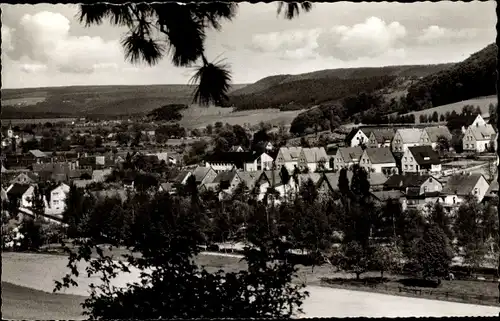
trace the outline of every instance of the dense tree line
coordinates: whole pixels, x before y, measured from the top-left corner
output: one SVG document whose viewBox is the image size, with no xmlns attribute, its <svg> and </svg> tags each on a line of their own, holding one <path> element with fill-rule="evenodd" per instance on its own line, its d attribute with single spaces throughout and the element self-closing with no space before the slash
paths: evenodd
<svg viewBox="0 0 500 321">
<path fill-rule="evenodd" d="M 424 77 L 408 88 L 407 103 L 411 111 L 421 110 L 482 96 L 492 95 L 496 93 L 496 66 L 497 48 L 495 44 L 491 44 L 477 53 L 475 53 L 465 60 L 447 69 L 431 75 Z"/>
<path fill-rule="evenodd" d="M 181 111 L 188 108 L 188 106 L 183 104 L 170 104 L 155 109 L 148 113 L 148 117 L 154 120 L 159 121 L 170 121 L 174 122 L 182 119 Z"/>
</svg>

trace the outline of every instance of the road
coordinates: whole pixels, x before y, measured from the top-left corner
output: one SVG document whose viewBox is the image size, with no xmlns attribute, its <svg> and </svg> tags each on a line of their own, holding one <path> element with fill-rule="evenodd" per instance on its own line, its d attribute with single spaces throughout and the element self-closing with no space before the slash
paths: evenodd
<svg viewBox="0 0 500 321">
<path fill-rule="evenodd" d="M 394 296 L 382 294 L 314 286 L 308 286 L 306 290 L 311 293 L 304 303 L 305 317 L 434 317 L 457 316 L 499 316 L 500 308 L 494 307 L 448 302 L 433 300 Z M 2 281 L 25 287 L 47 292 L 51 292 L 53 288 L 55 279 L 61 279 L 66 271 L 67 258 L 61 256 L 41 254 L 9 253 L 3 253 L 2 260 Z M 88 296 L 88 285 L 92 282 L 96 282 L 97 278 L 88 279 L 85 275 L 81 275 L 77 280 L 79 287 L 65 290 L 64 293 L 82 296 Z M 19 316 L 19 310 L 12 306 L 5 306 L 11 302 L 21 302 L 22 291 L 18 289 L 15 293 L 15 300 L 11 299 L 14 294 L 8 291 L 3 293 L 4 301 L 4 309 L 9 309 L 11 315 Z M 134 280 L 139 272 L 134 272 L 130 275 L 125 275 L 113 284 L 120 287 Z M 76 304 L 77 300 L 61 299 L 61 309 L 73 311 L 75 310 L 67 305 Z M 53 297 L 39 299 L 40 310 L 46 301 Z M 31 309 L 37 310 L 36 301 L 31 304 Z M 57 314 L 50 319 L 62 319 Z M 58 300 L 52 300 L 51 305 L 56 305 Z"/>
</svg>

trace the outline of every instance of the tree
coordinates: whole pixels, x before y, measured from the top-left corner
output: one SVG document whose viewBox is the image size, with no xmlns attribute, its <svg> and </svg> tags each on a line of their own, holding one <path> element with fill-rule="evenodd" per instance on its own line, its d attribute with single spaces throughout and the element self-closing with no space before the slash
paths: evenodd
<svg viewBox="0 0 500 321">
<path fill-rule="evenodd" d="M 438 111 L 434 111 L 432 115 L 432 121 L 434 122 L 438 122 L 439 120 L 439 116 L 437 112 Z"/>
<path fill-rule="evenodd" d="M 351 272 L 356 274 L 356 279 L 359 280 L 361 275 L 369 270 L 371 262 L 370 261 L 370 255 L 367 250 L 360 244 L 354 241 L 352 241 L 345 244 L 342 244 L 340 249 L 334 255 L 332 259 L 332 263 L 336 266 L 345 271 Z"/>
<path fill-rule="evenodd" d="M 66 206 L 62 216 L 64 223 L 68 224 L 66 231 L 68 237 L 71 238 L 77 237 L 81 235 L 81 226 L 82 222 L 85 218 L 90 212 L 94 206 L 93 198 L 87 197 L 84 194 L 83 190 L 79 189 L 73 184 L 71 184 L 69 192 L 66 197 Z"/>
<path fill-rule="evenodd" d="M 432 224 L 440 228 L 445 234 L 449 240 L 453 240 L 454 234 L 452 228 L 452 220 L 450 216 L 443 207 L 441 203 L 437 203 L 433 204 L 427 204 L 428 209 L 429 217 L 430 224 Z"/>
<path fill-rule="evenodd" d="M 424 114 L 420 114 L 419 118 L 419 122 L 421 123 L 425 123 L 426 122 L 426 118 Z"/>
<path fill-rule="evenodd" d="M 288 185 L 291 179 L 291 177 L 286 167 L 287 166 L 282 166 L 280 172 L 280 177 L 284 187 L 284 191 L 285 201 L 286 203 L 286 197 L 287 193 L 286 188 Z"/>
<path fill-rule="evenodd" d="M 35 185 L 34 189 L 33 196 L 31 199 L 31 205 L 30 207 L 32 212 L 35 217 L 35 218 L 39 218 L 43 215 L 45 214 L 45 209 L 44 194 L 40 187 Z"/>
<path fill-rule="evenodd" d="M 438 148 L 440 152 L 448 152 L 450 148 L 451 143 L 450 140 L 446 137 L 441 135 L 437 138 L 437 142 Z"/>
<path fill-rule="evenodd" d="M 395 244 L 384 245 L 380 244 L 376 244 L 372 249 L 372 258 L 371 260 L 372 268 L 379 270 L 381 274 L 382 280 L 384 276 L 384 272 L 393 272 L 397 273 L 402 271 L 402 266 L 403 254 Z"/>
<path fill-rule="evenodd" d="M 183 4 L 172 3 L 136 4 L 132 3 L 123 5 L 102 4 L 94 5 L 80 5 L 79 21 L 88 26 L 101 24 L 104 19 L 108 18 L 111 24 L 118 27 L 126 27 L 129 31 L 122 41 L 126 59 L 134 63 L 142 61 L 150 65 L 155 65 L 167 54 L 171 53 L 172 63 L 178 67 L 189 67 L 201 61 L 191 81 L 198 84 L 194 94 L 194 101 L 206 106 L 211 103 L 220 104 L 227 99 L 227 93 L 230 87 L 231 76 L 227 66 L 219 61 L 209 63 L 205 53 L 204 43 L 207 29 L 220 30 L 222 20 L 232 20 L 236 15 L 237 3 Z M 287 4 L 281 3 L 278 8 L 278 13 L 282 12 L 286 18 L 291 19 L 299 14 L 300 9 L 307 12 L 313 7 L 310 3 L 305 2 L 301 4 Z"/>
<path fill-rule="evenodd" d="M 439 118 L 440 122 L 445 122 L 446 118 L 445 120 L 445 115 L 441 114 L 440 116 L 440 120 Z"/>
<path fill-rule="evenodd" d="M 128 249 L 141 255 L 127 255 L 124 259 L 111 258 L 103 253 L 102 249 L 93 238 L 80 242 L 76 253 L 69 258 L 68 266 L 71 272 L 60 282 L 56 282 L 56 290 L 73 285 L 72 276 L 78 272 L 78 261 L 82 260 L 92 264 L 88 271 L 91 276 L 102 272 L 102 284 L 92 288 L 92 292 L 83 305 L 85 312 L 89 317 L 102 319 L 113 318 L 138 318 L 142 319 L 161 318 L 190 318 L 289 317 L 300 311 L 300 306 L 307 293 L 302 291 L 303 285 L 292 284 L 298 270 L 290 261 L 285 259 L 289 247 L 277 237 L 273 229 L 256 229 L 257 225 L 249 224 L 248 233 L 249 241 L 259 249 L 246 248 L 243 254 L 249 269 L 235 272 L 209 272 L 203 267 L 197 266 L 193 259 L 200 252 L 199 244 L 205 244 L 208 221 L 204 211 L 194 210 L 190 201 L 179 197 L 166 194 L 160 194 L 148 199 L 125 203 L 124 208 L 136 204 L 130 230 L 130 236 L 124 241 Z M 106 278 L 112 279 L 115 272 L 127 271 L 133 268 L 151 272 L 141 273 L 139 282 L 132 283 L 120 289 L 112 288 Z M 260 217 L 257 221 L 262 226 L 261 215 L 266 215 L 265 210 L 258 205 L 251 213 Z M 117 241 L 111 238 L 106 240 L 114 247 Z M 96 251 L 98 258 L 89 257 L 92 250 Z"/>
</svg>

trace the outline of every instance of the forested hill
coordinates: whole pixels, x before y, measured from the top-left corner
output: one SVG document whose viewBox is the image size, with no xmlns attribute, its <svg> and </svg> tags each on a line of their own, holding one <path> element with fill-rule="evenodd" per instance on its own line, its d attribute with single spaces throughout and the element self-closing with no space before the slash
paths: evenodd
<svg viewBox="0 0 500 321">
<path fill-rule="evenodd" d="M 465 60 L 437 73 L 428 75 L 413 84 L 408 88 L 407 101 L 408 107 L 410 111 L 420 110 L 457 102 L 477 97 L 492 95 L 496 93 L 496 70 L 497 48 L 496 44 L 491 44 L 480 51 L 475 53 Z"/>
<path fill-rule="evenodd" d="M 322 103 L 335 101 L 358 92 L 376 90 L 392 86 L 393 82 L 401 83 L 406 80 L 414 80 L 447 69 L 454 64 L 440 64 L 438 65 L 422 65 L 392 66 L 373 68 L 354 68 L 323 70 L 297 75 L 277 75 L 264 78 L 241 89 L 233 91 L 229 96 L 228 106 L 234 106 L 239 110 L 277 108 L 284 110 L 308 108 Z"/>
</svg>

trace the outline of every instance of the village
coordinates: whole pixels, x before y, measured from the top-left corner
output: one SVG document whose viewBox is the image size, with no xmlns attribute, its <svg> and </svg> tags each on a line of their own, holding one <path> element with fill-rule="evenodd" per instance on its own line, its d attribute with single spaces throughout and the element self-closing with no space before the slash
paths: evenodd
<svg viewBox="0 0 500 321">
<path fill-rule="evenodd" d="M 186 155 L 202 139 L 216 140 L 211 128 L 200 138 L 200 130 L 192 131 L 191 135 L 182 134 L 160 139 L 153 126 L 134 131 L 140 133 L 124 142 L 120 132 L 100 132 L 104 126 L 119 126 L 121 121 L 87 121 L 83 119 L 60 125 L 64 130 L 72 132 L 65 137 L 55 139 L 46 133 L 55 131 L 56 124 L 50 125 L 42 135 L 35 135 L 17 126 L 8 125 L 2 133 L 2 201 L 16 200 L 16 207 L 22 215 L 33 216 L 32 201 L 35 191 L 40 185 L 44 186 L 44 220 L 62 224 L 67 195 L 71 185 L 84 189 L 98 198 L 117 196 L 124 198 L 146 182 L 148 191 L 175 193 L 193 176 L 200 192 L 210 190 L 217 192 L 220 199 L 230 196 L 243 182 L 248 193 L 256 196 L 259 201 L 266 199 L 270 186 L 275 192 L 273 201 L 276 205 L 285 200 L 293 200 L 302 184 L 309 180 L 313 182 L 322 196 L 328 195 L 338 190 L 340 169 L 348 169 L 348 178 L 352 178 L 352 168 L 357 165 L 367 170 L 372 200 L 383 203 L 390 199 L 398 199 L 404 210 L 415 207 L 424 212 L 428 203 L 440 203 L 451 213 L 470 195 L 475 195 L 477 202 L 485 202 L 498 194 L 496 143 L 497 131 L 478 113 L 461 129 L 463 152 L 458 154 L 451 146 L 452 133 L 445 125 L 418 127 L 411 125 L 388 127 L 355 127 L 335 143 L 318 146 L 287 146 L 284 142 L 258 141 L 249 148 L 239 145 L 207 152 L 197 163 L 185 165 Z M 123 170 L 133 164 L 136 176 L 117 177 L 116 173 Z M 153 176 L 153 180 L 145 181 L 136 173 Z M 54 145 L 56 140 L 58 145 L 67 145 L 64 151 Z M 82 148 L 81 140 L 92 148 Z M 183 145 L 167 145 L 178 140 Z M 288 178 L 282 175 L 284 168 L 289 173 Z M 40 148 L 27 150 L 30 146 L 41 146 Z M 44 145 L 55 151 L 43 150 Z M 251 136 L 248 130 L 244 135 Z M 260 133 L 267 132 L 265 127 Z"/>
</svg>

